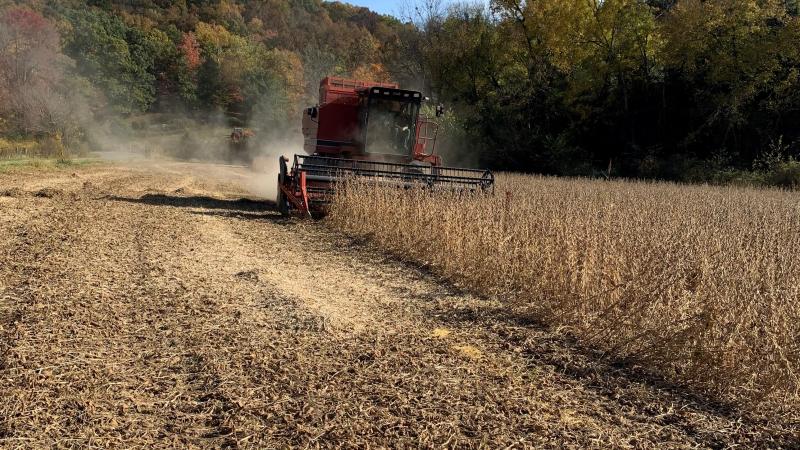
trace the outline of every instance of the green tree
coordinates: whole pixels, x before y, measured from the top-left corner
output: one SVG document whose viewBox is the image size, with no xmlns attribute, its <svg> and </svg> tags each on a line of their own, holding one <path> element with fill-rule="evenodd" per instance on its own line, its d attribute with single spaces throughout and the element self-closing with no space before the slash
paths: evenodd
<svg viewBox="0 0 800 450">
<path fill-rule="evenodd" d="M 788 14 L 783 2 L 775 0 L 762 1 L 750 0 L 681 0 L 671 11 L 664 25 L 666 70 L 675 77 L 675 83 L 692 93 L 686 109 L 690 119 L 684 129 L 676 130 L 675 134 L 685 136 L 682 141 L 683 146 L 708 146 L 742 156 L 748 162 L 763 148 L 790 126 L 786 121 L 797 108 L 798 67 L 800 60 L 796 43 L 800 37 L 797 19 Z M 796 132 L 788 133 L 797 137 Z"/>
<path fill-rule="evenodd" d="M 108 99 L 108 105 L 112 111 L 125 114 L 147 110 L 154 101 L 156 92 L 154 72 L 157 54 L 164 49 L 156 35 L 149 35 L 141 30 L 129 27 L 118 17 L 96 8 L 68 10 L 65 15 L 70 25 L 70 29 L 65 39 L 65 49 L 68 55 L 75 59 L 80 72 L 102 90 Z"/>
<path fill-rule="evenodd" d="M 284 50 L 269 50 L 261 43 L 250 41 L 240 36 L 230 33 L 223 26 L 206 24 L 201 22 L 195 31 L 204 61 L 201 65 L 198 90 L 201 99 L 214 106 L 223 110 L 240 123 L 246 123 L 256 114 L 262 122 L 272 122 L 296 109 L 304 88 L 302 76 L 303 72 L 302 64 L 298 56 L 292 52 Z"/>
</svg>

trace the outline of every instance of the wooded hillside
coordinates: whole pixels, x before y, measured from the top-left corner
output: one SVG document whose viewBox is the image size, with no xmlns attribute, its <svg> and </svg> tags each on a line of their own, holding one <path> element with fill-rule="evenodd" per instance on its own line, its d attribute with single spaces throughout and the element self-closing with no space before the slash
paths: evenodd
<svg viewBox="0 0 800 450">
<path fill-rule="evenodd" d="M 444 130 L 456 157 L 493 168 L 559 174 L 634 176 L 692 180 L 737 181 L 791 185 L 800 179 L 799 151 L 800 25 L 797 0 L 582 0 L 492 1 L 490 5 L 448 5 L 431 0 L 409 8 L 401 20 L 338 2 L 260 0 L 184 0 L 0 1 L 0 132 L 7 137 L 31 135 L 72 145 L 84 139 L 86 124 L 156 112 L 261 127 L 299 127 L 298 110 L 313 102 L 318 81 L 327 74 L 401 82 L 406 87 L 420 89 L 448 108 Z"/>
</svg>

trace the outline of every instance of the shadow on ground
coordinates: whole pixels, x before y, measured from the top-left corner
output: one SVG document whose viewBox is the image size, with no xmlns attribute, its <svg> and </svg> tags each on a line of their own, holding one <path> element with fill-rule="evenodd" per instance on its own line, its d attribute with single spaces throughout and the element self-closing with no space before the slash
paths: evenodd
<svg viewBox="0 0 800 450">
<path fill-rule="evenodd" d="M 202 210 L 189 211 L 193 214 L 245 220 L 268 221 L 278 224 L 289 224 L 292 220 L 277 213 L 275 202 L 270 200 L 254 200 L 246 198 L 232 199 L 221 199 L 205 196 L 175 196 L 163 194 L 146 194 L 140 197 L 131 197 L 109 196 L 107 200 L 157 206 L 166 206 L 182 208 L 193 208 Z"/>
<path fill-rule="evenodd" d="M 146 194 L 138 198 L 113 196 L 107 198 L 113 201 L 118 201 L 160 206 L 184 207 L 193 208 L 216 209 L 235 211 L 273 211 L 277 208 L 275 202 L 270 200 L 254 200 L 246 198 L 232 199 L 221 199 L 205 196 L 174 196 L 163 194 Z"/>
</svg>

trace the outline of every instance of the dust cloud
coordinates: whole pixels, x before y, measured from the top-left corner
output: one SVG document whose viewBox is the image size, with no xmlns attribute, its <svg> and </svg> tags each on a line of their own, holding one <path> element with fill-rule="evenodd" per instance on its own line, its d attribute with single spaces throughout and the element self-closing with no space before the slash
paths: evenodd
<svg viewBox="0 0 800 450">
<path fill-rule="evenodd" d="M 301 131 L 301 107 L 297 112 L 265 113 L 257 111 L 242 125 L 235 125 L 231 117 L 221 112 L 203 113 L 185 110 L 180 106 L 172 105 L 160 111 L 125 117 L 107 115 L 105 121 L 88 123 L 83 126 L 91 147 L 100 158 L 120 164 L 135 164 L 156 171 L 163 169 L 173 172 L 177 169 L 174 162 L 199 163 L 207 165 L 202 171 L 219 181 L 226 181 L 239 185 L 255 197 L 272 200 L 277 197 L 277 175 L 279 171 L 279 156 L 285 156 L 290 159 L 295 153 L 305 153 Z M 434 115 L 434 102 L 423 104 L 421 115 L 438 124 L 436 150 L 446 166 L 478 167 L 476 155 L 469 148 L 468 141 L 457 115 L 447 110 L 441 118 Z M 247 135 L 244 145 L 231 139 L 235 126 L 240 126 Z"/>
<path fill-rule="evenodd" d="M 270 199 L 277 199 L 277 178 L 279 171 L 279 158 L 284 155 L 291 161 L 292 154 L 303 153 L 302 137 L 298 136 L 293 139 L 280 139 L 270 142 L 265 143 L 259 150 L 254 157 L 250 172 L 250 176 L 245 176 L 243 187 L 253 194 Z"/>
<path fill-rule="evenodd" d="M 215 180 L 234 183 L 259 199 L 275 200 L 277 193 L 277 176 L 279 169 L 279 157 L 283 155 L 291 159 L 292 155 L 303 152 L 299 113 L 296 127 L 291 127 L 287 130 L 276 130 L 242 127 L 249 132 L 245 144 L 239 145 L 232 143 L 231 135 L 234 129 L 223 116 L 204 117 L 200 119 L 173 114 L 150 113 L 131 118 L 109 120 L 102 124 L 95 123 L 84 127 L 95 154 L 104 160 L 124 165 L 132 165 L 156 172 L 175 172 L 181 166 L 174 163 L 199 163 L 204 165 L 203 172 Z"/>
</svg>

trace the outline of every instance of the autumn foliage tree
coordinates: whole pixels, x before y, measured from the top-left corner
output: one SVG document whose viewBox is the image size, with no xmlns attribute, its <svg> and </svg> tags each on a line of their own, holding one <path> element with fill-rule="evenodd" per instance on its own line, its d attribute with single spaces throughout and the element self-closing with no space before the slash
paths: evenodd
<svg viewBox="0 0 800 450">
<path fill-rule="evenodd" d="M 189 71 L 193 71 L 197 69 L 202 62 L 200 48 L 194 33 L 191 32 L 183 34 L 178 48 L 183 58 L 183 61 Z"/>
<path fill-rule="evenodd" d="M 64 59 L 60 52 L 58 33 L 52 23 L 39 13 L 23 7 L 16 7 L 7 10 L 0 15 L 0 100 L 0 113 L 7 117 L 13 128 L 27 134 L 56 132 L 68 113 L 63 96 L 59 89 L 63 76 Z"/>
<path fill-rule="evenodd" d="M 650 177 L 707 180 L 765 166 L 764 159 L 788 162 L 800 158 L 800 132 L 795 125 L 800 119 L 800 18 L 796 0 L 494 0 L 488 4 L 416 0 L 403 19 L 379 15 L 362 7 L 319 0 L 287 1 L 217 0 L 165 2 L 152 0 L 37 0 L 22 8 L 0 1 L 0 93 L 5 121 L 26 133 L 51 131 L 60 111 L 74 109 L 69 92 L 91 92 L 91 101 L 85 103 L 99 120 L 158 112 L 185 112 L 198 118 L 223 117 L 231 124 L 284 129 L 297 126 L 297 112 L 316 101 L 319 79 L 329 75 L 398 82 L 447 104 L 447 128 L 464 143 L 458 160 L 477 161 L 488 167 L 555 174 Z"/>
<path fill-rule="evenodd" d="M 405 60 L 418 61 L 423 84 L 460 114 L 471 143 L 471 151 L 481 153 L 484 166 L 558 174 L 610 175 L 619 175 L 704 180 L 749 169 L 766 154 L 779 152 L 784 161 L 800 157 L 800 132 L 795 125 L 800 109 L 800 56 L 795 44 L 800 38 L 800 23 L 793 3 L 780 0 L 604 0 L 539 0 L 535 2 L 494 0 L 490 7 L 455 5 L 445 9 L 435 0 L 421 3 L 409 17 L 419 31 L 404 42 Z"/>
</svg>

